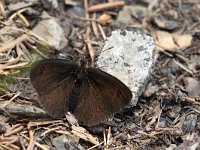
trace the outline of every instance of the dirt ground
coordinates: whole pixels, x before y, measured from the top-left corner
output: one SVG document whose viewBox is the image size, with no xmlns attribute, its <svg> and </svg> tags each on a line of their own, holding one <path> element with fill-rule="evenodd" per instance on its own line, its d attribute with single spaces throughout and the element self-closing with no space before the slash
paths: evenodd
<svg viewBox="0 0 200 150">
<path fill-rule="evenodd" d="M 200 137 L 199 133 L 200 125 L 200 34 L 200 0 L 154 0 L 150 1 L 146 0 L 81 0 L 19 0 L 2 0 L 0 3 L 0 97 L 0 149 L 10 150 L 17 149 L 40 149 L 44 150 L 49 149 L 75 149 L 79 150 L 90 149 L 129 150 L 139 149 L 172 150 L 193 150 L 200 149 Z M 156 47 L 154 56 L 155 64 L 154 69 L 144 92 L 140 97 L 136 106 L 127 109 L 115 115 L 113 120 L 93 127 L 78 126 L 76 120 L 69 114 L 63 119 L 53 119 L 47 115 L 41 107 L 37 100 L 37 95 L 29 81 L 30 64 L 39 57 L 67 58 L 68 57 L 78 58 L 80 53 L 87 53 L 91 56 L 97 55 L 104 43 L 105 36 L 109 36 L 113 30 L 120 30 L 118 29 L 136 32 L 145 35 L 153 36 Z M 50 32 L 44 21 L 49 21 L 56 28 L 56 32 Z M 41 23 L 43 23 L 39 28 L 35 28 Z M 48 43 L 40 37 L 45 37 Z"/>
</svg>

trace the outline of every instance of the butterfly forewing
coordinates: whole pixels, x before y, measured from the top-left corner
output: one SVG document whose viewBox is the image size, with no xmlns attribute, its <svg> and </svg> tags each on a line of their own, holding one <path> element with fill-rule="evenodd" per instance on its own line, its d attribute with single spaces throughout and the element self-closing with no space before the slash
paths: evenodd
<svg viewBox="0 0 200 150">
<path fill-rule="evenodd" d="M 69 98 L 71 90 L 72 89 L 74 85 L 74 81 L 73 74 L 76 70 L 77 68 L 77 64 L 72 61 L 68 61 L 59 59 L 46 59 L 48 60 L 43 60 L 34 64 L 32 69 L 31 70 L 30 75 L 30 79 L 39 96 L 39 100 L 41 104 L 44 108 L 46 112 L 50 115 L 54 117 L 61 117 L 65 115 L 68 110 L 69 104 Z"/>
<path fill-rule="evenodd" d="M 40 103 L 43 107 L 46 112 L 51 116 L 55 118 L 62 117 L 67 114 L 67 113 L 69 109 L 69 96 L 71 92 L 71 86 L 73 86 L 73 83 L 68 81 L 72 80 L 69 77 L 63 81 L 62 84 L 60 84 L 54 89 L 50 92 L 39 96 Z"/>
</svg>

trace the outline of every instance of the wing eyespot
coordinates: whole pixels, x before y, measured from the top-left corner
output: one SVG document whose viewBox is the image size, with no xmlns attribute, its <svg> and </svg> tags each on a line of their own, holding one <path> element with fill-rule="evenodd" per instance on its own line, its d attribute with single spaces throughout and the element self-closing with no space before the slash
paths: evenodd
<svg viewBox="0 0 200 150">
<path fill-rule="evenodd" d="M 121 96 L 121 94 L 122 94 L 120 90 L 117 90 L 117 94 L 116 92 L 117 96 L 116 94 L 117 97 Z"/>
<path fill-rule="evenodd" d="M 43 74 L 45 69 L 44 66 L 42 66 L 39 71 L 38 74 L 41 75 Z"/>
</svg>

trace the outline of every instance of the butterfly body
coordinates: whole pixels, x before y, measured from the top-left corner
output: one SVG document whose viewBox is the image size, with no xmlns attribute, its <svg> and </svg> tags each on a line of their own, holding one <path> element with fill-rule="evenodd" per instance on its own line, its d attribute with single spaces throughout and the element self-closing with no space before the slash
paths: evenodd
<svg viewBox="0 0 200 150">
<path fill-rule="evenodd" d="M 51 116 L 55 118 L 62 117 L 69 111 L 73 113 L 80 123 L 88 126 L 98 124 L 112 117 L 113 114 L 120 111 L 128 104 L 132 97 L 132 94 L 129 88 L 119 80 L 111 75 L 97 68 L 89 67 L 85 67 L 84 64 L 76 63 L 72 61 L 60 59 L 46 59 L 48 60 L 43 60 L 33 65 L 30 74 L 30 79 L 33 86 L 38 94 L 40 103 L 43 107 L 46 112 Z"/>
</svg>

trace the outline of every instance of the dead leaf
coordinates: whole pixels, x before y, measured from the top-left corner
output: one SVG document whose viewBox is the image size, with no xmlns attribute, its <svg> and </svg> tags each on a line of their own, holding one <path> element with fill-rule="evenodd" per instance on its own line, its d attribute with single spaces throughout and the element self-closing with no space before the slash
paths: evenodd
<svg viewBox="0 0 200 150">
<path fill-rule="evenodd" d="M 189 62 L 188 67 L 188 68 L 194 72 L 195 73 L 197 73 L 199 71 L 200 61 L 200 56 L 198 55 L 192 55 Z"/>
<path fill-rule="evenodd" d="M 52 143 L 56 149 L 64 149 L 62 150 L 69 149 L 76 149 L 76 146 L 77 148 L 79 142 L 79 138 L 71 135 L 62 135 L 57 137 L 52 139 Z"/>
<path fill-rule="evenodd" d="M 173 36 L 174 35 L 167 32 L 161 31 L 156 31 L 153 35 L 155 40 L 156 46 L 157 44 L 157 50 L 166 50 L 174 52 L 179 50 L 179 48 L 174 41 Z"/>
<path fill-rule="evenodd" d="M 143 94 L 144 97 L 149 97 L 153 95 L 157 90 L 158 92 L 159 87 L 158 89 L 158 85 L 152 85 L 152 83 L 149 83 L 146 88 Z"/>
<path fill-rule="evenodd" d="M 188 92 L 188 96 L 192 97 L 196 97 L 200 96 L 200 84 L 198 80 L 194 78 L 190 77 L 186 77 L 184 80 L 184 82 L 186 86 L 186 91 Z"/>
<path fill-rule="evenodd" d="M 178 45 L 180 49 L 184 49 L 190 46 L 192 42 L 192 36 L 190 35 L 174 35 L 174 39 L 177 44 Z"/>
<path fill-rule="evenodd" d="M 136 18 L 140 20 L 141 19 L 145 17 L 147 15 L 145 15 L 147 11 L 147 8 L 143 6 L 135 5 L 125 5 L 122 10 L 121 9 L 117 17 L 117 21 L 120 22 L 127 24 L 134 24 L 134 26 L 137 25 L 139 26 L 139 23 L 137 23 Z"/>
<path fill-rule="evenodd" d="M 155 42 L 157 46 L 157 50 L 166 50 L 174 52 L 178 51 L 182 49 L 184 49 L 190 46 L 192 41 L 192 36 L 190 35 L 181 35 L 177 33 L 170 33 L 162 31 L 157 31 L 153 33 L 153 36 L 155 40 Z"/>
<path fill-rule="evenodd" d="M 197 115 L 191 114 L 189 115 L 188 115 L 184 121 L 183 127 L 183 131 L 186 132 L 190 132 L 194 131 L 197 123 Z"/>
<path fill-rule="evenodd" d="M 165 16 L 159 16 L 161 15 L 157 16 L 153 18 L 152 18 L 154 22 L 160 29 L 164 29 L 170 31 L 175 30 L 179 27 L 180 23 L 179 24 L 178 20 L 173 19 L 175 20 L 170 19 L 170 20 Z"/>
<path fill-rule="evenodd" d="M 107 14 L 104 14 L 100 16 L 97 20 L 100 24 L 104 25 L 109 22 L 109 21 L 111 18 L 111 16 Z"/>
</svg>

